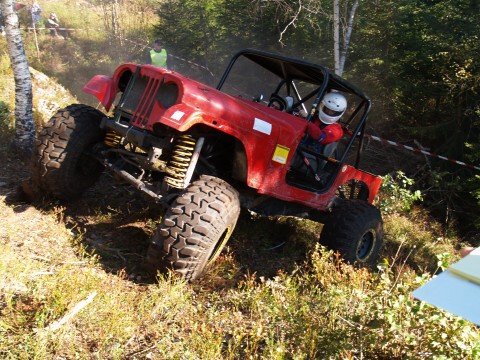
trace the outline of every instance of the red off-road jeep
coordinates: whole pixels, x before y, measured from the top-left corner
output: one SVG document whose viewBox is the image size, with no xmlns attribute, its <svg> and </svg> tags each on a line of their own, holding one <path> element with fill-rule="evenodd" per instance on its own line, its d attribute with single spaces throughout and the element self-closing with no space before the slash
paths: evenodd
<svg viewBox="0 0 480 360">
<path fill-rule="evenodd" d="M 107 115 L 87 105 L 71 105 L 58 111 L 44 128 L 39 137 L 31 181 L 44 192 L 66 201 L 79 196 L 94 183 L 105 168 L 167 207 L 166 213 L 153 238 L 147 254 L 147 263 L 154 268 L 169 267 L 189 280 L 199 277 L 207 265 L 218 256 L 234 229 L 242 206 L 260 214 L 298 216 L 325 223 L 320 237 L 325 244 L 338 251 L 350 262 L 373 266 L 377 259 L 383 235 L 381 214 L 372 204 L 380 186 L 381 178 L 358 169 L 366 120 L 370 105 L 368 97 L 348 82 L 319 65 L 256 50 L 244 50 L 234 56 L 216 88 L 192 80 L 176 72 L 150 65 L 125 64 L 118 67 L 112 76 L 96 75 L 85 85 L 84 91 L 95 96 L 112 115 Z M 349 106 L 341 124 L 345 134 L 340 141 L 314 150 L 306 145 L 306 125 L 317 116 L 322 97 L 329 91 L 339 91 L 347 97 Z M 283 112 L 269 106 L 263 95 L 289 97 L 289 104 Z"/>
</svg>

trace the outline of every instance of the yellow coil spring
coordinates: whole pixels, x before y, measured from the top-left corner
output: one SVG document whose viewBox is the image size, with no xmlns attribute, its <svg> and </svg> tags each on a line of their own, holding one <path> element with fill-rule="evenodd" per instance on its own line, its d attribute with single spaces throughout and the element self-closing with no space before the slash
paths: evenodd
<svg viewBox="0 0 480 360">
<path fill-rule="evenodd" d="M 113 148 L 118 146 L 120 144 L 122 137 L 118 134 L 112 131 L 113 130 L 108 130 L 105 136 L 104 142 L 105 144 L 106 145 Z"/>
<path fill-rule="evenodd" d="M 177 140 L 175 146 L 174 144 L 173 153 L 166 170 L 167 175 L 165 178 L 165 182 L 172 187 L 182 189 L 185 187 L 184 184 L 185 177 L 196 145 L 196 140 L 189 135 L 181 135 Z"/>
</svg>

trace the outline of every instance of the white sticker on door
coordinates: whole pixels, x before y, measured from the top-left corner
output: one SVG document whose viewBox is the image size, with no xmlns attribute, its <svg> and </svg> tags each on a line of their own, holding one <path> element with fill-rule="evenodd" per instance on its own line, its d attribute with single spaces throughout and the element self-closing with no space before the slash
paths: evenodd
<svg viewBox="0 0 480 360">
<path fill-rule="evenodd" d="M 272 130 L 272 124 L 260 119 L 256 118 L 255 117 L 253 128 L 255 130 L 265 134 L 270 135 Z"/>
</svg>

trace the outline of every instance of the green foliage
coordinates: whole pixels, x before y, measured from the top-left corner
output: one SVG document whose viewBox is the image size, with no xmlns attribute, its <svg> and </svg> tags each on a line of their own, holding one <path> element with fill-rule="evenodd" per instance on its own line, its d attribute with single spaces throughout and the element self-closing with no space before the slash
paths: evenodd
<svg viewBox="0 0 480 360">
<path fill-rule="evenodd" d="M 479 50 L 478 34 L 480 27 L 478 2 L 469 0 L 455 1 L 446 0 L 431 2 L 422 2 L 407 0 L 365 4 L 360 17 L 358 41 L 351 45 L 355 47 L 354 59 L 361 62 L 357 65 L 353 63 L 354 71 L 365 71 L 374 76 L 382 75 L 382 83 L 376 84 L 375 94 L 385 94 L 380 101 L 389 103 L 397 122 L 401 123 L 404 131 L 410 128 L 415 136 L 422 135 L 422 140 L 433 141 L 438 146 L 445 142 L 443 149 L 452 154 L 459 154 L 452 146 L 457 140 L 461 141 L 458 145 L 463 146 L 463 141 L 474 134 L 466 134 L 475 115 L 474 110 L 478 105 L 474 99 L 479 90 L 479 75 L 478 67 L 473 60 Z"/>
<path fill-rule="evenodd" d="M 6 146 L 10 143 L 13 133 L 13 115 L 8 106 L 5 102 L 0 100 L 0 149 Z"/>
<path fill-rule="evenodd" d="M 281 11 L 274 2 L 236 0 L 232 1 L 211 0 L 189 1 L 169 0 L 161 3 L 158 10 L 159 23 L 156 27 L 156 35 L 165 42 L 167 48 L 170 52 L 208 67 L 217 77 L 221 74 L 232 55 L 243 48 L 257 48 L 269 51 L 280 51 L 298 57 L 310 56 L 309 44 L 313 39 L 307 28 L 303 27 L 298 32 L 286 33 L 285 38 L 298 37 L 299 43 L 286 41 L 286 46 L 282 47 L 278 40 L 280 33 L 290 20 L 289 15 Z M 175 68 L 190 75 L 194 75 L 204 81 L 212 81 L 204 71 L 177 59 L 174 63 Z"/>
<path fill-rule="evenodd" d="M 477 147 L 466 144 L 479 144 L 480 124 L 479 99 L 480 93 L 480 68 L 476 59 L 480 50 L 480 2 L 470 0 L 453 1 L 449 0 L 423 1 L 402 0 L 398 1 L 366 2 L 360 6 L 356 36 L 352 46 L 350 73 L 363 86 L 367 86 L 374 103 L 372 118 L 380 121 L 380 125 L 375 125 L 376 130 L 383 128 L 384 137 L 396 139 L 417 140 L 437 153 L 476 164 L 480 161 L 480 153 Z M 425 193 L 425 205 L 433 207 L 438 215 L 453 209 L 461 214 L 463 223 L 480 223 L 478 216 L 480 207 L 473 201 L 472 193 L 480 187 L 480 183 L 474 182 L 472 172 L 461 167 L 433 159 L 434 171 L 445 172 L 441 182 L 433 184 L 431 169 L 417 175 L 423 179 L 421 186 L 430 191 Z"/>
<path fill-rule="evenodd" d="M 10 114 L 10 111 L 8 106 L 5 102 L 1 101 L 0 102 L 0 122 L 2 125 L 6 123 L 8 118 Z"/>
<path fill-rule="evenodd" d="M 386 214 L 398 212 L 407 212 L 411 210 L 413 204 L 418 201 L 422 201 L 422 195 L 420 190 L 410 190 L 414 184 L 414 180 L 406 176 L 404 172 L 398 170 L 394 175 L 388 174 L 382 177 L 383 181 L 382 180 L 381 192 L 379 196 L 379 205 L 382 211 Z"/>
<path fill-rule="evenodd" d="M 438 260 L 437 264 L 439 268 L 443 271 L 447 269 L 450 265 L 452 262 L 452 254 L 447 252 L 445 253 L 437 254 L 436 256 Z"/>
<path fill-rule="evenodd" d="M 0 88 L 2 92 L 0 96 L 0 147 L 6 147 L 12 140 L 14 124 L 14 116 L 12 110 L 14 106 L 14 85 L 12 79 L 12 71 L 10 67 L 10 61 L 8 55 L 5 50 L 0 48 Z M 0 36 L 0 47 L 5 42 L 4 38 Z"/>
</svg>

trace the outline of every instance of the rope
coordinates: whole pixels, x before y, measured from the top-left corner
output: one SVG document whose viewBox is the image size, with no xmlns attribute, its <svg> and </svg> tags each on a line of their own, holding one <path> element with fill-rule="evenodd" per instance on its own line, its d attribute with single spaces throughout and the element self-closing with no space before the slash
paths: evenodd
<svg viewBox="0 0 480 360">
<path fill-rule="evenodd" d="M 42 30 L 52 30 L 50 29 L 63 30 L 71 31 L 80 30 L 86 30 L 84 29 L 76 28 L 72 28 L 54 27 L 49 28 L 47 27 L 22 27 L 21 30 Z"/>
<path fill-rule="evenodd" d="M 185 62 L 196 67 L 204 69 L 206 71 L 213 77 L 215 76 L 208 67 L 194 62 L 172 54 L 168 51 L 168 55 L 174 58 Z M 31 31 L 36 30 L 49 30 L 54 29 L 62 31 L 74 31 L 78 30 L 82 31 L 87 29 L 77 28 L 65 28 L 61 27 L 57 28 L 39 27 L 25 27 L 20 29 L 25 30 Z M 112 35 L 117 38 L 128 42 L 143 48 L 154 49 L 147 45 L 139 43 L 115 34 Z M 99 29 L 91 29 L 95 30 L 99 31 Z"/>
<path fill-rule="evenodd" d="M 210 75 L 214 77 L 214 75 L 209 68 L 205 66 L 183 58 L 172 54 L 168 51 L 168 56 L 170 56 L 174 58 L 185 62 L 189 64 L 203 69 L 207 71 Z M 135 45 L 140 46 L 144 48 L 153 49 L 153 48 L 147 45 L 139 43 L 115 34 L 112 34 L 119 39 L 129 42 Z"/>
<path fill-rule="evenodd" d="M 472 169 L 480 171 L 480 167 L 457 160 L 448 157 L 424 150 L 410 146 L 404 145 L 390 140 L 386 140 L 376 136 L 365 134 L 365 138 L 366 137 L 375 141 L 380 142 L 385 145 L 389 145 L 399 147 L 416 153 L 425 155 L 441 159 L 441 160 L 448 161 L 452 163 Z"/>
</svg>

